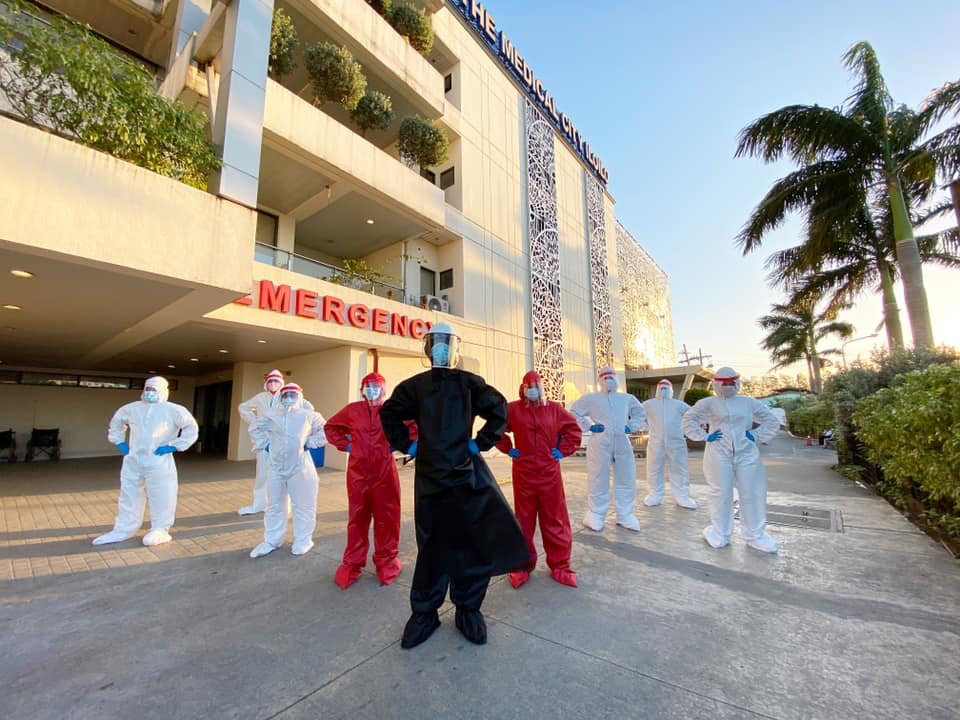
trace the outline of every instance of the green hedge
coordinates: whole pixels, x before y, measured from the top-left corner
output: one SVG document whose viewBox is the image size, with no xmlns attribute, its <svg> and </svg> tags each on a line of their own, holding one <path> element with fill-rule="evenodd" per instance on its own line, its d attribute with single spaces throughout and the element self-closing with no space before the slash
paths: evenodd
<svg viewBox="0 0 960 720">
<path fill-rule="evenodd" d="M 31 14 L 38 12 L 31 6 L 17 2 L 10 4 L 12 11 L 8 17 L 0 16 L 0 40 L 10 46 L 18 43 L 19 48 L 6 57 L 0 54 L 0 91 L 15 113 L 28 122 L 43 127 L 90 147 L 201 189 L 205 189 L 208 177 L 222 165 L 206 133 L 206 118 L 176 102 L 169 102 L 156 94 L 153 77 L 142 67 L 90 32 L 84 25 L 55 16 L 48 24 L 36 20 Z"/>
<path fill-rule="evenodd" d="M 876 486 L 901 509 L 920 516 L 932 527 L 954 537 L 960 538 L 960 406 L 960 362 L 946 365 L 932 365 L 926 369 L 891 378 L 891 386 L 860 400 L 852 415 L 857 436 L 864 444 L 866 458 L 882 470 L 883 478 Z"/>
<path fill-rule="evenodd" d="M 699 400 L 714 395 L 708 388 L 702 388 L 692 387 L 687 390 L 683 398 L 684 402 L 691 406 L 695 405 Z"/>
<path fill-rule="evenodd" d="M 835 423 L 834 406 L 829 402 L 821 400 L 815 400 L 798 404 L 787 410 L 788 424 L 791 432 L 795 435 L 817 438 L 821 432 L 834 427 Z"/>
</svg>

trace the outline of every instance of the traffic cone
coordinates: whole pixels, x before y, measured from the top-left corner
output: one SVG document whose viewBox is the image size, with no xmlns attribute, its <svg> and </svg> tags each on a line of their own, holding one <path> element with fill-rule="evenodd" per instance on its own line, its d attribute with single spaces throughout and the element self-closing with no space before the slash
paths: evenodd
<svg viewBox="0 0 960 720">
<path fill-rule="evenodd" d="M 809 435 L 807 435 L 806 440 L 806 446 L 812 446 L 813 444 L 812 437 Z"/>
</svg>

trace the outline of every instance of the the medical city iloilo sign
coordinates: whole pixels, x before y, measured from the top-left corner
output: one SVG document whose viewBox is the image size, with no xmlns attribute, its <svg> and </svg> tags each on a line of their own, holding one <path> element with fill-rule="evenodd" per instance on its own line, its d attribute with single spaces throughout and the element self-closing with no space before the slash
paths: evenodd
<svg viewBox="0 0 960 720">
<path fill-rule="evenodd" d="M 526 88 L 530 97 L 551 120 L 569 144 L 592 169 L 597 178 L 606 186 L 609 178 L 609 173 L 598 156 L 591 149 L 589 145 L 566 113 L 558 112 L 555 99 L 504 32 L 497 29 L 495 19 L 482 3 L 472 0 L 448 0 L 470 24 L 480 38 L 497 55 L 501 62 Z"/>
<path fill-rule="evenodd" d="M 258 281 L 254 294 L 233 302 L 261 310 L 293 315 L 302 318 L 334 323 L 343 326 L 418 340 L 422 339 L 432 325 L 427 321 L 359 303 L 348 304 L 341 298 L 331 295 L 322 295 L 312 290 L 293 287 L 285 284 L 276 285 L 268 279 Z"/>
</svg>

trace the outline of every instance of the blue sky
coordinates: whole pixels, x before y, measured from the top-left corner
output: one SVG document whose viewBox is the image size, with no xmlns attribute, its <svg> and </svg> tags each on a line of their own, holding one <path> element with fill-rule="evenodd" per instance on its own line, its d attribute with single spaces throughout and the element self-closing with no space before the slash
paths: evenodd
<svg viewBox="0 0 960 720">
<path fill-rule="evenodd" d="M 597 4 L 564 0 L 489 0 L 485 5 L 556 98 L 609 169 L 618 216 L 670 275 L 675 342 L 714 355 L 714 362 L 733 365 L 745 375 L 763 373 L 770 363 L 758 346 L 761 334 L 755 322 L 779 296 L 765 285 L 762 261 L 773 251 L 798 242 L 800 221 L 791 221 L 767 240 L 763 249 L 744 259 L 734 245 L 734 237 L 773 181 L 790 170 L 789 165 L 764 166 L 760 160 L 733 158 L 738 130 L 763 114 L 793 102 L 838 106 L 853 89 L 840 58 L 853 42 L 867 39 L 874 47 L 895 100 L 917 107 L 933 87 L 960 77 L 960 4 L 955 0 L 925 0 L 921 3 L 851 0 L 767 1 L 662 3 L 612 0 Z M 950 306 L 957 296 L 946 284 L 960 280 L 960 273 L 929 271 L 925 274 L 937 340 L 960 346 L 960 320 Z M 882 315 L 879 300 L 866 296 L 845 318 L 857 326 L 858 336 L 873 332 Z M 872 340 L 847 346 L 848 358 L 870 351 Z"/>
</svg>

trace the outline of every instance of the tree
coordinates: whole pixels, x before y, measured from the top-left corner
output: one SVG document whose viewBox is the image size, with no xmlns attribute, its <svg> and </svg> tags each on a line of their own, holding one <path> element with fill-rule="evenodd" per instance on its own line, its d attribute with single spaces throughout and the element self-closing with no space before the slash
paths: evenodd
<svg viewBox="0 0 960 720">
<path fill-rule="evenodd" d="M 271 31 L 268 69 L 271 76 L 278 79 L 292 71 L 295 66 L 294 56 L 299 43 L 299 39 L 292 19 L 279 7 L 274 10 Z"/>
<path fill-rule="evenodd" d="M 806 209 L 825 193 L 836 198 L 841 191 L 856 186 L 882 197 L 890 212 L 895 241 L 897 263 L 904 286 L 908 313 L 915 346 L 932 347 L 933 335 L 922 275 L 922 257 L 913 233 L 908 207 L 927 199 L 935 188 L 937 172 L 955 172 L 960 163 L 960 144 L 947 132 L 922 143 L 921 136 L 930 126 L 930 119 L 902 106 L 895 107 L 886 87 L 876 56 L 870 44 L 860 41 L 844 55 L 844 64 L 857 78 L 857 86 L 843 107 L 832 109 L 814 105 L 790 105 L 770 113 L 740 131 L 736 156 L 759 156 L 767 163 L 787 156 L 801 168 L 778 180 L 755 210 L 738 239 L 745 254 L 759 247 L 764 235 L 782 223 L 788 212 Z"/>
<path fill-rule="evenodd" d="M 434 34 L 430 20 L 422 9 L 406 4 L 392 6 L 387 17 L 389 22 L 399 34 L 407 38 L 411 46 L 423 55 L 427 55 L 431 52 L 434 40 Z"/>
<path fill-rule="evenodd" d="M 361 129 L 361 133 L 364 137 L 367 131 L 372 129 L 385 130 L 390 126 L 395 116 L 392 107 L 392 102 L 390 97 L 381 92 L 368 90 L 351 113 L 351 119 Z"/>
<path fill-rule="evenodd" d="M 937 135 L 929 139 L 926 144 L 930 148 L 943 152 L 945 159 L 942 165 L 943 178 L 950 186 L 954 211 L 958 228 L 960 228 L 960 168 L 955 154 L 949 152 L 950 147 L 955 148 L 960 144 L 960 123 L 947 128 Z M 923 131 L 928 132 L 947 117 L 960 118 L 960 80 L 946 83 L 928 97 L 921 108 L 920 121 Z"/>
<path fill-rule="evenodd" d="M 422 168 L 441 164 L 446 161 L 449 153 L 449 140 L 445 132 L 434 123 L 423 119 L 418 116 L 404 118 L 400 126 L 397 146 L 400 156 L 408 162 L 417 164 Z"/>
<path fill-rule="evenodd" d="M 790 305 L 797 301 L 818 302 L 825 294 L 829 296 L 827 308 L 838 310 L 848 306 L 864 289 L 879 289 L 882 298 L 884 323 L 889 348 L 903 347 L 903 337 L 894 289 L 898 273 L 893 225 L 888 207 L 881 204 L 871 207 L 863 188 L 848 188 L 843 199 L 821 198 L 808 209 L 807 235 L 803 244 L 775 253 L 766 262 L 771 283 L 795 290 Z M 917 237 L 922 261 L 960 269 L 960 237 L 955 230 Z M 942 203 L 925 213 L 913 216 L 914 224 L 920 227 L 930 219 L 949 211 L 951 203 Z"/>
<path fill-rule="evenodd" d="M 831 335 L 847 338 L 853 335 L 854 327 L 848 323 L 836 321 L 836 311 L 829 308 L 818 314 L 812 301 L 793 304 L 773 304 L 771 313 L 760 318 L 757 324 L 768 333 L 760 345 L 768 351 L 774 364 L 773 369 L 783 368 L 801 360 L 806 361 L 812 391 L 817 395 L 821 394 L 823 386 L 821 372 L 823 356 L 839 352 L 835 350 L 819 351 L 816 343 Z"/>
<path fill-rule="evenodd" d="M 330 101 L 338 103 L 349 110 L 353 110 L 364 95 L 367 83 L 360 64 L 355 61 L 351 53 L 347 49 L 328 42 L 320 42 L 307 47 L 305 54 L 306 69 L 312 85 L 316 102 Z"/>
<path fill-rule="evenodd" d="M 379 15 L 386 17 L 389 15 L 392 5 L 392 0 L 366 0 Z"/>
</svg>

